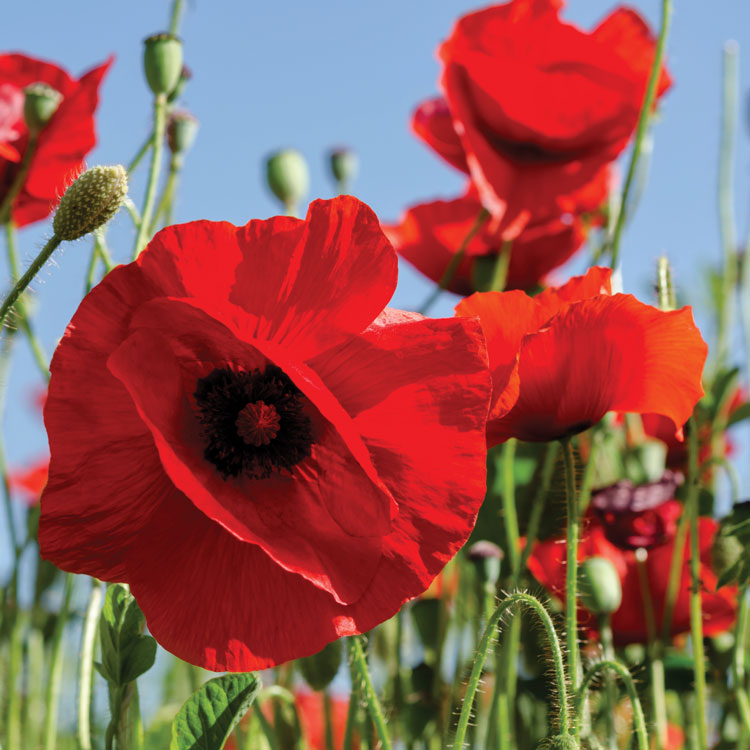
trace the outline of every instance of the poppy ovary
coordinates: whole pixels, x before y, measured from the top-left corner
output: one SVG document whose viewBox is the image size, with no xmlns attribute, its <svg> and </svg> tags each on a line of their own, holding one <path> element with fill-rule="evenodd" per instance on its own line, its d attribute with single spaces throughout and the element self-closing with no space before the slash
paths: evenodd
<svg viewBox="0 0 750 750">
<path fill-rule="evenodd" d="M 239 413 L 235 423 L 238 434 L 246 444 L 258 447 L 269 444 L 271 440 L 277 437 L 280 427 L 280 416 L 272 404 L 267 404 L 262 401 L 257 401 L 246 404 Z"/>
</svg>

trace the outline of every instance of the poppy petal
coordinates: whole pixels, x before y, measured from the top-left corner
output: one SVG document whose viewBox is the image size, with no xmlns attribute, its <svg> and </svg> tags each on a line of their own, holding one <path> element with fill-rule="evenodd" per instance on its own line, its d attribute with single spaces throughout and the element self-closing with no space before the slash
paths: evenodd
<svg viewBox="0 0 750 750">
<path fill-rule="evenodd" d="M 460 139 L 454 127 L 452 117 L 446 101 L 440 96 L 421 103 L 413 113 L 411 125 L 413 132 L 447 162 L 456 168 L 464 172 L 468 172 L 464 150 Z"/>
</svg>

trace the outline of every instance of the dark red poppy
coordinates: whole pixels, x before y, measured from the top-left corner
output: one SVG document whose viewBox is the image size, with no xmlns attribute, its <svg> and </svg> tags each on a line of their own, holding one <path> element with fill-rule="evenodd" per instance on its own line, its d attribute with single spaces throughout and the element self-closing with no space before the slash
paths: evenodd
<svg viewBox="0 0 750 750">
<path fill-rule="evenodd" d="M 384 308 L 396 285 L 397 259 L 371 210 L 353 197 L 311 203 L 305 222 L 284 216 L 240 226 L 204 221 L 170 227 L 159 233 L 136 263 L 114 269 L 82 302 L 54 356 L 45 417 L 51 448 L 50 480 L 42 497 L 41 553 L 62 568 L 130 584 L 155 638 L 179 657 L 213 670 L 249 671 L 316 652 L 336 637 L 367 631 L 424 590 L 468 537 L 485 492 L 484 434 L 490 391 L 485 344 L 477 321 L 435 320 Z"/>
<path fill-rule="evenodd" d="M 4 198 L 14 181 L 30 138 L 23 119 L 24 87 L 34 83 L 48 84 L 63 96 L 59 107 L 39 136 L 37 145 L 24 185 L 13 204 L 12 219 L 19 227 L 44 219 L 49 215 L 72 178 L 82 170 L 84 157 L 96 144 L 94 116 L 98 101 L 98 88 L 113 59 L 85 73 L 77 82 L 56 65 L 19 54 L 1 54 L 0 59 L 0 202 Z"/>
<path fill-rule="evenodd" d="M 596 556 L 609 559 L 617 570 L 622 584 L 622 605 L 610 616 L 615 641 L 618 645 L 647 642 L 648 636 L 644 614 L 643 594 L 638 573 L 635 553 L 629 541 L 624 546 L 612 542 L 622 536 L 622 529 L 612 528 L 622 522 L 632 530 L 638 524 L 636 511 L 624 519 L 617 513 L 590 512 L 585 519 L 579 551 L 579 561 Z M 668 578 L 674 546 L 675 521 L 682 507 L 678 501 L 671 499 L 640 513 L 644 526 L 653 528 L 658 525 L 664 534 L 662 543 L 650 546 L 645 564 L 657 627 L 661 628 Z M 699 529 L 701 566 L 703 626 L 706 635 L 714 635 L 728 629 L 735 619 L 737 594 L 735 587 L 724 587 L 716 592 L 717 576 L 711 561 L 711 547 L 719 525 L 713 519 L 699 518 Z M 535 544 L 529 559 L 529 569 L 538 581 L 554 594 L 564 600 L 566 547 L 564 539 L 550 539 Z M 673 636 L 690 630 L 689 598 L 690 594 L 689 548 L 686 540 L 680 583 L 671 626 Z M 596 628 L 595 618 L 583 610 L 581 620 L 584 627 Z"/>
<path fill-rule="evenodd" d="M 602 174 L 624 149 L 635 128 L 643 100 L 656 42 L 645 21 L 633 9 L 617 8 L 590 33 L 559 19 L 562 0 L 514 0 L 462 16 L 437 52 L 444 66 L 440 82 L 445 100 L 430 100 L 419 107 L 413 119 L 414 132 L 451 164 L 470 173 L 480 192 L 482 203 L 500 220 L 506 237 L 514 237 L 531 219 L 558 215 L 582 205 L 593 184 L 602 184 Z M 662 95 L 670 86 L 670 78 L 664 69 L 657 92 Z M 598 207 L 605 195 L 589 196 L 598 201 L 591 209 Z"/>
<path fill-rule="evenodd" d="M 464 195 L 456 200 L 431 202 L 410 207 L 402 217 L 399 224 L 384 226 L 386 233 L 400 255 L 435 282 L 439 282 L 454 255 L 459 249 L 475 223 L 482 207 L 475 189 L 470 186 Z M 594 217 L 568 214 L 530 224 L 513 240 L 505 289 L 530 289 L 543 282 L 546 275 L 569 259 L 583 244 Z M 478 275 L 489 275 L 503 243 L 501 236 L 487 222 L 467 246 L 466 253 L 447 288 L 456 294 L 467 295 L 478 290 Z"/>
<path fill-rule="evenodd" d="M 8 474 L 9 487 L 19 493 L 27 505 L 36 505 L 47 482 L 49 463 L 49 458 L 45 456 L 20 469 L 11 468 Z"/>
<path fill-rule="evenodd" d="M 701 375 L 708 349 L 694 324 L 690 307 L 667 313 L 640 302 L 631 295 L 610 295 L 609 270 L 594 266 L 585 276 L 575 277 L 560 288 L 550 288 L 533 298 L 520 291 L 477 293 L 463 300 L 456 308 L 457 316 L 479 316 L 486 338 L 493 380 L 493 393 L 488 430 L 488 445 L 495 445 L 513 437 L 528 441 L 549 441 L 576 434 L 597 423 L 610 410 L 659 413 L 673 421 L 675 432 L 688 418 L 702 394 Z"/>
</svg>

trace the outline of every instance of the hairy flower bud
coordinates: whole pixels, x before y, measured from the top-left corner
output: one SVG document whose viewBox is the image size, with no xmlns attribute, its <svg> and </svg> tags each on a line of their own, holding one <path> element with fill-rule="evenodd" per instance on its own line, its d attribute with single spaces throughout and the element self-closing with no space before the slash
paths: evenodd
<svg viewBox="0 0 750 750">
<path fill-rule="evenodd" d="M 337 183 L 342 186 L 348 186 L 356 176 L 358 169 L 358 158 L 355 152 L 346 148 L 338 148 L 330 151 L 330 165 L 331 171 Z"/>
<path fill-rule="evenodd" d="M 540 750 L 580 750 L 580 745 L 576 738 L 571 735 L 559 735 L 545 739 L 539 745 Z"/>
<path fill-rule="evenodd" d="M 121 164 L 114 166 L 96 166 L 82 173 L 66 191 L 61 200 L 53 220 L 53 231 L 59 239 L 68 241 L 78 239 L 102 226 L 112 218 L 123 203 L 128 191 L 127 172 Z"/>
<path fill-rule="evenodd" d="M 182 41 L 176 36 L 169 33 L 159 33 L 144 39 L 144 69 L 147 81 L 154 95 L 168 94 L 173 91 L 179 82 L 182 69 Z"/>
<path fill-rule="evenodd" d="M 45 127 L 57 110 L 62 100 L 62 94 L 52 87 L 44 83 L 34 83 L 25 87 L 24 115 L 25 124 L 31 134 L 37 134 Z"/>
<path fill-rule="evenodd" d="M 167 126 L 167 142 L 171 152 L 174 154 L 183 154 L 190 150 L 196 137 L 199 123 L 193 115 L 186 111 L 174 111 L 170 117 Z"/>
<path fill-rule="evenodd" d="M 285 149 L 272 154 L 267 160 L 266 166 L 268 186 L 274 194 L 284 205 L 288 210 L 293 209 L 308 192 L 309 184 L 309 176 L 307 164 L 303 156 L 297 151 L 293 149 Z"/>
<path fill-rule="evenodd" d="M 579 574 L 580 596 L 582 604 L 590 611 L 596 614 L 603 615 L 611 614 L 620 608 L 622 600 L 622 588 L 619 576 L 613 564 L 608 559 L 601 557 L 591 557 L 584 561 L 579 568 Z"/>
</svg>

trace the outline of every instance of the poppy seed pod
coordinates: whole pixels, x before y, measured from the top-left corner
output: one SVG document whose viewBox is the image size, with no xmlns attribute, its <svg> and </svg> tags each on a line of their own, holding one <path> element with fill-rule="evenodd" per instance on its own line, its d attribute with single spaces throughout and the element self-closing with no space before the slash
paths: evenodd
<svg viewBox="0 0 750 750">
<path fill-rule="evenodd" d="M 330 156 L 330 168 L 336 182 L 343 185 L 349 185 L 357 175 L 358 169 L 358 158 L 355 152 L 346 148 L 339 148 L 331 151 Z"/>
<path fill-rule="evenodd" d="M 40 82 L 27 85 L 24 90 L 25 97 L 24 104 L 24 119 L 30 134 L 37 134 L 45 127 L 57 110 L 62 100 L 62 94 L 53 87 Z"/>
<path fill-rule="evenodd" d="M 309 174 L 307 164 L 302 154 L 293 149 L 285 149 L 272 154 L 267 160 L 266 165 L 268 186 L 274 194 L 284 205 L 288 210 L 296 206 L 307 193 L 309 188 Z"/>
<path fill-rule="evenodd" d="M 182 41 L 176 36 L 169 33 L 160 33 L 151 36 L 144 40 L 144 70 L 148 84 L 155 95 L 169 94 L 178 84 L 182 69 Z"/>
<path fill-rule="evenodd" d="M 474 565 L 482 581 L 490 584 L 494 586 L 499 579 L 501 570 L 501 564 L 503 557 L 503 550 L 495 544 L 489 541 L 481 540 L 472 545 L 467 552 L 468 558 Z"/>
<path fill-rule="evenodd" d="M 114 166 L 96 166 L 81 174 L 66 191 L 61 200 L 53 221 L 53 230 L 59 239 L 69 241 L 77 239 L 102 226 L 112 218 L 123 203 L 128 191 L 127 172 L 121 164 Z"/>
<path fill-rule="evenodd" d="M 185 111 L 173 112 L 169 119 L 166 136 L 168 145 L 172 154 L 183 154 L 190 150 L 196 138 L 199 122 L 191 113 Z"/>
<path fill-rule="evenodd" d="M 622 602 L 622 588 L 619 576 L 612 562 L 602 557 L 591 557 L 583 562 L 579 569 L 580 598 L 583 605 L 591 612 L 601 615 L 608 615 L 618 610 Z"/>
</svg>

